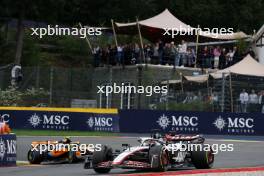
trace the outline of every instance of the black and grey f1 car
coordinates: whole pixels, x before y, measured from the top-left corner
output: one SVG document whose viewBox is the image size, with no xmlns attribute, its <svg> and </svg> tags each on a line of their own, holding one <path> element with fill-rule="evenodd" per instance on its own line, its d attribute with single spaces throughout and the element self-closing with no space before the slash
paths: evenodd
<svg viewBox="0 0 264 176">
<path fill-rule="evenodd" d="M 189 135 L 191 136 L 184 135 L 168 134 L 162 135 L 159 133 L 155 133 L 149 138 L 141 138 L 138 140 L 141 145 L 132 147 L 127 144 L 121 145 L 124 147 L 123 151 L 117 151 L 113 152 L 112 148 L 108 146 L 102 146 L 101 151 L 94 152 L 92 156 L 86 158 L 84 168 L 87 169 L 94 169 L 95 172 L 100 173 L 108 173 L 113 168 L 136 169 L 141 170 L 146 169 L 156 171 L 165 171 L 168 169 L 177 168 L 185 166 L 193 166 L 198 169 L 208 169 L 212 167 L 214 162 L 214 155 L 212 150 L 210 146 L 205 149 L 205 140 L 202 136 L 198 135 Z M 193 146 L 195 150 L 191 150 L 189 146 Z"/>
</svg>

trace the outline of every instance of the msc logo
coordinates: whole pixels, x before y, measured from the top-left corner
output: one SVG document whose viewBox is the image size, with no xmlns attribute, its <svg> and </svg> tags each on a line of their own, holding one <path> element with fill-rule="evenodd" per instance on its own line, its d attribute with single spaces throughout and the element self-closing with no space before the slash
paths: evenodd
<svg viewBox="0 0 264 176">
<path fill-rule="evenodd" d="M 62 125 L 64 126 L 69 124 L 70 118 L 69 116 L 53 115 L 45 115 L 45 114 L 41 116 L 40 116 L 35 113 L 35 114 L 32 115 L 28 120 L 30 123 L 34 128 L 40 125 L 41 124 L 46 126 L 48 125 L 52 127 L 53 126 Z"/>
<path fill-rule="evenodd" d="M 193 116 L 193 117 L 184 116 L 180 116 L 177 118 L 174 116 L 172 116 L 172 126 L 181 126 L 179 127 L 183 126 L 185 127 L 189 126 L 196 127 L 198 124 L 198 117 Z"/>
<path fill-rule="evenodd" d="M 105 118 L 107 117 L 90 117 L 86 122 L 90 128 L 97 127 L 112 127 L 113 123 L 113 119 L 111 117 Z"/>
<path fill-rule="evenodd" d="M 43 115 L 44 118 L 43 123 L 43 124 L 56 125 L 68 125 L 69 123 L 69 116 L 52 115 L 48 116 L 46 115 Z"/>
<path fill-rule="evenodd" d="M 198 126 L 198 117 L 192 116 L 193 117 L 185 116 L 178 116 L 180 117 L 171 116 L 171 118 L 167 117 L 164 113 L 158 120 L 157 122 L 160 127 L 164 130 L 170 125 L 173 127 L 194 127 Z"/>
<path fill-rule="evenodd" d="M 225 128 L 227 127 L 228 128 L 228 132 L 250 132 L 252 131 L 247 131 L 254 127 L 254 119 L 250 118 L 232 118 L 228 117 L 226 120 L 220 116 L 219 116 L 213 123 L 218 130 L 221 131 Z"/>
<path fill-rule="evenodd" d="M 235 128 L 253 128 L 254 126 L 254 119 L 250 118 L 236 118 L 234 119 L 228 118 L 228 127 Z"/>
<path fill-rule="evenodd" d="M 1 137 L 0 140 L 0 160 L 3 160 L 5 156 L 5 155 L 16 154 L 16 140 L 3 140 Z"/>
</svg>

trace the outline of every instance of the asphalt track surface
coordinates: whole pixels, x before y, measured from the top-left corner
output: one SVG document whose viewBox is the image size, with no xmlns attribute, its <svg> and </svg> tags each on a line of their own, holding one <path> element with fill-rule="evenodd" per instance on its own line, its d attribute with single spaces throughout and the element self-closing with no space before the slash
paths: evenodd
<svg viewBox="0 0 264 176">
<path fill-rule="evenodd" d="M 215 157 L 214 168 L 230 168 L 253 167 L 264 167 L 264 137 L 260 137 L 226 136 L 206 136 L 207 143 L 212 144 L 234 144 L 234 151 L 230 152 L 219 152 Z M 41 165 L 30 165 L 14 167 L 4 168 L 0 168 L 0 176 L 74 176 L 80 176 L 97 175 L 93 170 L 89 170 L 83 169 L 83 163 L 72 164 L 62 163 L 45 163 Z M 137 138 L 132 136 L 140 136 L 138 135 L 132 135 L 128 137 L 122 137 L 73 137 L 72 140 L 75 141 L 80 141 L 81 143 L 94 144 L 106 144 L 111 146 L 115 149 L 122 149 L 121 145 L 124 143 L 128 143 L 132 145 L 138 145 Z M 26 155 L 30 147 L 31 141 L 46 140 L 60 140 L 62 137 L 18 137 L 17 142 L 17 156 L 19 161 L 26 161 L 27 159 Z M 134 174 L 136 175 L 140 173 L 134 170 L 113 169 L 108 175 L 130 174 Z M 175 170 L 189 170 L 194 168 L 182 168 Z"/>
</svg>

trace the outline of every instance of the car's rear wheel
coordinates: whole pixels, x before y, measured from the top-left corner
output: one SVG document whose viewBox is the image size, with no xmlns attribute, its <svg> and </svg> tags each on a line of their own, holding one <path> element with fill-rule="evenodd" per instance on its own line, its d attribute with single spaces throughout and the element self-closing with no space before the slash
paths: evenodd
<svg viewBox="0 0 264 176">
<path fill-rule="evenodd" d="M 151 165 L 152 169 L 154 169 L 156 171 L 161 171 L 163 172 L 168 170 L 169 161 L 169 157 L 167 152 L 163 146 L 161 145 L 157 145 L 159 146 L 154 146 L 150 148 L 149 153 L 149 158 Z"/>
<path fill-rule="evenodd" d="M 31 148 L 28 152 L 28 160 L 30 164 L 39 164 L 43 161 L 43 157 L 40 153 L 39 151 L 32 151 Z"/>
<path fill-rule="evenodd" d="M 205 152 L 204 147 L 199 147 L 198 150 L 194 151 L 191 152 L 191 160 L 193 164 L 196 167 L 194 168 L 201 169 L 208 169 L 213 167 L 214 160 L 214 156 L 213 151 L 211 148 L 210 151 L 206 151 Z"/>
<path fill-rule="evenodd" d="M 99 151 L 95 151 L 93 154 L 92 163 L 94 171 L 98 173 L 106 173 L 110 172 L 111 168 L 96 167 L 98 166 L 97 165 L 103 162 L 110 161 L 114 160 L 113 159 L 113 152 L 111 147 L 107 146 L 102 146 L 101 150 Z"/>
</svg>

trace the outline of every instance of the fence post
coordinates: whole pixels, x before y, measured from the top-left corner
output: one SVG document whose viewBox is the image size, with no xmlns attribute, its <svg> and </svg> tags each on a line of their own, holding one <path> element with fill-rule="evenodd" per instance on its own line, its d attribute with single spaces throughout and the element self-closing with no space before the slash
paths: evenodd
<svg viewBox="0 0 264 176">
<path fill-rule="evenodd" d="M 233 101 L 233 95 L 232 84 L 232 80 L 231 71 L 229 74 L 229 88 L 230 94 L 231 108 L 231 112 L 234 112 Z"/>
<path fill-rule="evenodd" d="M 222 90 L 221 95 L 222 99 L 221 106 L 221 112 L 224 112 L 225 102 L 225 73 L 222 73 Z"/>
<path fill-rule="evenodd" d="M 54 76 L 53 78 L 54 74 L 53 76 L 54 72 L 54 68 L 52 66 L 50 69 L 50 91 L 49 89 L 50 93 L 49 101 L 50 107 L 52 105 L 53 101 L 53 80 Z"/>
<path fill-rule="evenodd" d="M 111 108 L 112 94 L 112 93 L 108 96 L 107 94 L 106 99 L 107 99 L 106 102 L 106 108 Z M 109 82 L 110 86 L 112 86 L 113 72 L 112 66 L 110 66 L 109 69 L 109 74 L 110 72 L 109 77 Z"/>
<path fill-rule="evenodd" d="M 165 109 L 168 110 L 169 110 L 169 91 L 170 93 L 169 88 L 169 79 L 167 79 L 167 89 L 168 91 L 166 95 L 166 105 Z"/>
</svg>

